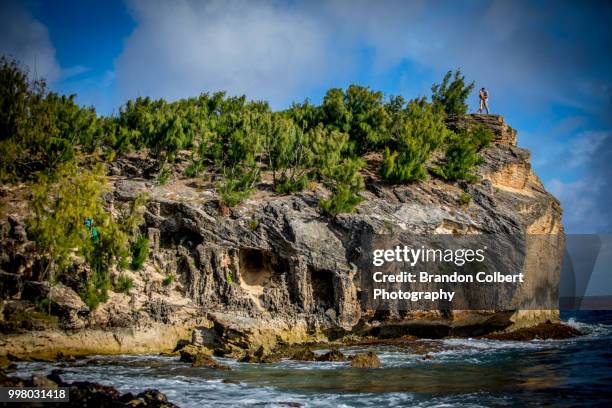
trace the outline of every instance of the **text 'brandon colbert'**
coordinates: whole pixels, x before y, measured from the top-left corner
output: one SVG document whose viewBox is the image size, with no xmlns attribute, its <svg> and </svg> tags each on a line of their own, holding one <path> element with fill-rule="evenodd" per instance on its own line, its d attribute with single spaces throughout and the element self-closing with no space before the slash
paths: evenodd
<svg viewBox="0 0 612 408">
<path fill-rule="evenodd" d="M 375 272 L 372 277 L 374 282 L 381 283 L 462 283 L 471 283 L 475 282 L 482 283 L 520 283 L 524 282 L 524 273 L 514 274 L 503 274 L 497 271 L 490 274 L 483 272 L 479 272 L 474 275 L 468 274 L 460 274 L 457 272 L 442 275 L 436 274 L 432 274 L 423 271 L 418 274 L 409 272 L 402 272 L 398 274 L 387 275 L 382 272 Z"/>
</svg>

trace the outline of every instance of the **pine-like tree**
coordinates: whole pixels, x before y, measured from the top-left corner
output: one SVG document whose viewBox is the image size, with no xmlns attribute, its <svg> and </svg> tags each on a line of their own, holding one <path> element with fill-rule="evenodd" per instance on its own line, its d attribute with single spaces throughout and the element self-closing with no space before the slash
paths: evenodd
<svg viewBox="0 0 612 408">
<path fill-rule="evenodd" d="M 432 100 L 435 105 L 449 115 L 463 115 L 467 113 L 468 107 L 466 101 L 474 87 L 474 82 L 466 85 L 465 78 L 461 73 L 459 69 L 454 72 L 448 71 L 444 77 L 441 84 L 434 84 L 432 87 Z"/>
<path fill-rule="evenodd" d="M 394 148 L 385 147 L 381 172 L 382 178 L 391 182 L 402 183 L 417 181 L 425 178 L 427 174 L 425 166 L 432 154 L 445 140 L 449 134 L 445 124 L 443 115 L 432 105 L 422 98 L 411 101 L 403 112 L 400 123 L 396 128 L 397 133 L 394 137 Z"/>
</svg>

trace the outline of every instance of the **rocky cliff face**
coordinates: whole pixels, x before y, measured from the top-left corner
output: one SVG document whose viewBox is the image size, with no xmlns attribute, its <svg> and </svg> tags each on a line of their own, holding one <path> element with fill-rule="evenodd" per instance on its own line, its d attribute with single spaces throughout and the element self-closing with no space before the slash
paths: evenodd
<svg viewBox="0 0 612 408">
<path fill-rule="evenodd" d="M 383 234 L 391 229 L 427 234 L 503 233 L 525 237 L 527 256 L 523 271 L 531 284 L 521 289 L 523 298 L 556 295 L 564 244 L 560 204 L 544 188 L 531 168 L 529 152 L 516 146 L 516 133 L 496 115 L 473 115 L 449 122 L 450 127 L 459 128 L 482 124 L 492 129 L 497 140 L 482 153 L 486 162 L 477 169 L 481 181 L 473 184 L 450 184 L 433 178 L 413 185 L 393 186 L 380 182 L 375 171 L 380 157 L 373 155 L 367 158 L 365 199 L 354 214 L 343 214 L 332 220 L 321 215 L 316 205 L 319 198 L 327 193 L 321 185 L 296 195 L 278 196 L 264 180 L 257 193 L 233 210 L 220 203 L 211 182 L 180 178 L 163 187 L 146 180 L 151 161 L 135 155 L 122 158 L 112 166 L 113 194 L 107 198 L 110 209 L 144 191 L 148 194 L 145 231 L 150 241 L 150 256 L 142 272 L 129 272 L 136 283 L 129 295 L 113 293 L 109 301 L 91 312 L 68 288 L 29 282 L 27 261 L 18 257 L 28 242 L 18 216 L 10 217 L 3 226 L 3 317 L 6 323 L 27 308 L 28 289 L 55 296 L 59 321 L 28 328 L 28 333 L 5 335 L 0 348 L 27 353 L 42 348 L 83 352 L 136 352 L 171 349 L 179 338 L 189 338 L 217 349 L 220 354 L 232 354 L 243 348 L 321 340 L 347 335 L 401 336 L 406 334 L 432 336 L 483 334 L 558 320 L 558 311 L 513 311 L 413 312 L 397 311 L 377 312 L 363 309 L 360 304 L 360 276 L 354 260 L 363 248 L 362 237 L 366 234 Z M 529 233 L 546 236 L 546 245 L 526 239 Z M 472 197 L 466 205 L 464 195 Z"/>
</svg>

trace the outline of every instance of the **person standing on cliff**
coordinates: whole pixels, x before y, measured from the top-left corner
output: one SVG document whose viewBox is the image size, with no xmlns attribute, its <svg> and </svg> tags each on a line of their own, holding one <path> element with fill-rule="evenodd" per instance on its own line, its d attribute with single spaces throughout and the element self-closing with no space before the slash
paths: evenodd
<svg viewBox="0 0 612 408">
<path fill-rule="evenodd" d="M 478 113 L 482 113 L 483 109 L 485 109 L 487 114 L 489 114 L 488 97 L 488 92 L 483 86 L 479 92 L 480 106 L 478 112 Z"/>
</svg>

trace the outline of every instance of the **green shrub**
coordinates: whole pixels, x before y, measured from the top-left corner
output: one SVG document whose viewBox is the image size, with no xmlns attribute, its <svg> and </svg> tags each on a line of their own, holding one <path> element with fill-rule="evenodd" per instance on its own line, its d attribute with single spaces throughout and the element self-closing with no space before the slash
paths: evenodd
<svg viewBox="0 0 612 408">
<path fill-rule="evenodd" d="M 108 190 L 108 186 L 103 167 L 99 165 L 91 171 L 79 168 L 73 165 L 64 165 L 58 170 L 57 179 L 46 176 L 41 176 L 38 182 L 32 186 L 32 198 L 30 202 L 31 214 L 27 221 L 29 235 L 33 238 L 38 250 L 46 256 L 49 262 L 49 272 L 55 270 L 60 273 L 70 272 L 72 263 L 70 256 L 73 252 L 73 248 L 79 248 L 86 257 L 95 256 L 91 235 L 84 223 L 87 218 L 91 219 L 101 237 L 105 236 L 116 228 L 109 214 L 105 211 L 101 198 L 102 193 Z M 123 233 L 119 233 L 115 239 L 119 246 L 126 244 L 127 236 Z M 116 246 L 110 248 L 113 256 L 121 254 L 115 252 Z M 99 244 L 107 244 L 106 239 Z"/>
<path fill-rule="evenodd" d="M 119 127 L 118 140 L 122 146 L 130 146 L 137 149 L 148 147 L 161 163 L 172 163 L 178 151 L 191 146 L 197 134 L 201 134 L 206 125 L 207 110 L 205 109 L 205 104 L 198 106 L 201 101 L 192 98 L 169 103 L 162 99 L 156 100 L 139 97 L 134 100 L 130 100 L 121 107 L 117 121 Z"/>
<path fill-rule="evenodd" d="M 133 279 L 125 274 L 121 274 L 117 279 L 117 281 L 115 285 L 115 290 L 120 293 L 123 293 L 128 294 L 131 288 L 133 288 L 134 284 Z"/>
<path fill-rule="evenodd" d="M 292 119 L 295 124 L 304 132 L 312 129 L 322 122 L 322 108 L 314 105 L 309 100 L 305 100 L 302 104 L 294 103 L 292 105 L 287 111 L 288 117 Z"/>
<path fill-rule="evenodd" d="M 471 142 L 476 148 L 478 150 L 488 147 L 494 138 L 494 136 L 491 130 L 482 126 L 478 126 L 471 129 L 467 132 L 465 136 L 471 140 Z"/>
<path fill-rule="evenodd" d="M 263 150 L 268 167 L 272 172 L 274 188 L 277 192 L 286 194 L 303 190 L 309 182 L 308 173 L 312 164 L 312 151 L 308 143 L 309 139 L 299 127 L 295 125 L 292 119 L 278 115 L 267 115 L 264 119 L 262 131 Z"/>
<path fill-rule="evenodd" d="M 249 197 L 254 188 L 254 185 L 259 176 L 259 171 L 254 169 L 254 170 L 238 176 L 239 178 L 228 177 L 219 185 L 218 190 L 222 201 L 230 207 L 234 207 Z"/>
<path fill-rule="evenodd" d="M 335 216 L 341 213 L 348 213 L 353 212 L 355 208 L 363 199 L 359 194 L 364 188 L 364 182 L 362 177 L 359 172 L 365 163 L 362 159 L 356 159 L 346 158 L 340 163 L 330 168 L 325 170 L 325 177 L 324 182 L 331 191 L 331 197 L 327 199 L 320 199 L 319 205 L 325 215 Z"/>
<path fill-rule="evenodd" d="M 478 156 L 476 148 L 470 141 L 459 137 L 456 141 L 451 142 L 446 150 L 444 165 L 432 169 L 434 173 L 444 179 L 449 181 L 460 180 L 464 180 L 470 182 L 474 182 L 476 178 L 472 173 L 472 169 L 477 165 L 480 164 L 482 159 Z"/>
<path fill-rule="evenodd" d="M 466 101 L 474 87 L 474 82 L 465 85 L 465 77 L 461 74 L 460 69 L 454 72 L 448 71 L 444 77 L 441 84 L 434 84 L 432 87 L 432 101 L 435 106 L 449 115 L 463 115 L 467 112 L 468 108 Z"/>
<path fill-rule="evenodd" d="M 492 140 L 493 136 L 490 130 L 481 127 L 471 130 L 462 132 L 452 137 L 446 149 L 444 163 L 440 166 L 435 167 L 431 170 L 438 176 L 448 181 L 463 180 L 470 182 L 474 182 L 477 178 L 472 172 L 475 167 L 483 162 L 483 159 L 478 155 L 478 151 L 489 144 Z"/>
<path fill-rule="evenodd" d="M 157 181 L 159 185 L 165 185 L 170 177 L 171 173 L 170 169 L 164 164 L 163 164 L 158 173 L 157 177 Z"/>
<path fill-rule="evenodd" d="M 185 170 L 185 175 L 188 177 L 195 177 L 199 175 L 203 170 L 204 168 L 203 164 L 199 161 L 193 161 Z"/>
<path fill-rule="evenodd" d="M 274 188 L 277 193 L 284 194 L 289 194 L 301 191 L 305 189 L 310 181 L 307 174 L 303 174 L 298 177 L 285 178 L 281 180 L 277 181 Z"/>
<path fill-rule="evenodd" d="M 101 303 L 108 301 L 108 291 L 111 286 L 110 280 L 107 271 L 95 269 L 85 284 L 85 288 L 78 293 L 86 305 L 92 310 L 94 310 Z"/>
<path fill-rule="evenodd" d="M 226 119 L 226 127 L 218 127 L 223 131 L 218 136 L 217 144 L 219 151 L 215 153 L 217 165 L 221 168 L 224 180 L 219 187 L 219 192 L 222 200 L 229 206 L 234 206 L 246 199 L 253 190 L 260 177 L 260 164 L 258 160 L 262 149 L 262 137 L 261 132 L 266 115 L 257 111 L 257 105 L 250 110 L 246 110 L 239 113 L 230 115 Z M 259 107 L 263 110 L 268 108 Z"/>
<path fill-rule="evenodd" d="M 167 275 L 162 281 L 162 285 L 165 286 L 169 286 L 174 280 L 174 275 Z"/>
<path fill-rule="evenodd" d="M 252 231 L 256 231 L 259 226 L 260 223 L 259 220 L 255 219 L 251 219 L 249 223 L 249 229 Z"/>
<path fill-rule="evenodd" d="M 383 102 L 383 96 L 382 92 L 373 91 L 366 87 L 355 85 L 350 85 L 345 92 L 341 89 L 330 89 L 325 95 L 321 108 L 323 124 L 330 129 L 349 134 L 350 138 L 356 151 L 361 152 L 367 152 L 387 141 L 387 128 L 390 118 Z"/>
<path fill-rule="evenodd" d="M 443 115 L 433 106 L 421 98 L 410 102 L 405 110 L 402 124 L 394 138 L 395 149 L 385 148 L 381 173 L 383 179 L 391 182 L 400 183 L 412 182 L 424 179 L 427 174 L 425 166 L 430 159 L 433 153 L 447 138 L 450 133 L 446 128 Z"/>
<path fill-rule="evenodd" d="M 22 67 L 15 61 L 0 56 L 0 157 L 0 182 L 13 182 L 26 179 L 34 179 L 37 173 L 42 172 L 53 173 L 62 164 L 73 160 L 78 149 L 92 153 L 97 147 L 100 140 L 96 114 L 93 108 L 83 108 L 74 103 L 75 95 L 66 96 L 47 91 L 45 80 L 28 81 L 27 69 Z"/>
<path fill-rule="evenodd" d="M 430 156 L 430 152 L 423 147 L 418 140 L 412 139 L 408 139 L 401 144 L 398 151 L 391 152 L 388 147 L 384 149 L 383 164 L 381 171 L 381 175 L 385 180 L 398 183 L 403 183 L 421 180 L 426 178 L 427 173 L 424 166 Z"/>
<path fill-rule="evenodd" d="M 131 267 L 134 270 L 139 270 L 148 258 L 149 248 L 149 242 L 148 238 L 141 234 L 132 244 L 131 249 L 132 256 Z"/>
<path fill-rule="evenodd" d="M 460 204 L 464 206 L 468 205 L 471 201 L 472 197 L 470 194 L 464 192 L 460 194 L 459 200 Z"/>
<path fill-rule="evenodd" d="M 312 152 L 312 159 L 311 166 L 315 169 L 316 175 L 319 179 L 323 179 L 328 176 L 331 170 L 343 161 L 344 158 L 350 154 L 351 145 L 348 134 L 333 130 L 333 132 L 320 125 L 305 134 L 308 140 L 307 144 Z"/>
<path fill-rule="evenodd" d="M 129 253 L 126 249 L 136 227 L 143 220 L 139 210 L 144 198 L 139 197 L 121 210 L 117 220 L 113 219 L 110 213 L 105 210 L 102 194 L 108 190 L 108 182 L 102 165 L 98 165 L 91 170 L 80 168 L 73 164 L 66 164 L 59 167 L 55 178 L 43 175 L 32 187 L 32 196 L 30 202 L 30 215 L 26 221 L 29 236 L 34 241 L 36 252 L 42 255 L 42 262 L 44 266 L 43 277 L 50 281 L 62 280 L 82 282 L 79 292 L 88 305 L 95 305 L 106 299 L 106 290 L 110 287 L 109 268 L 114 265 L 123 265 Z M 79 255 L 90 267 L 89 273 L 82 276 L 75 275 L 74 255 Z M 88 228 L 85 224 L 85 219 L 90 219 L 93 226 Z"/>
</svg>

